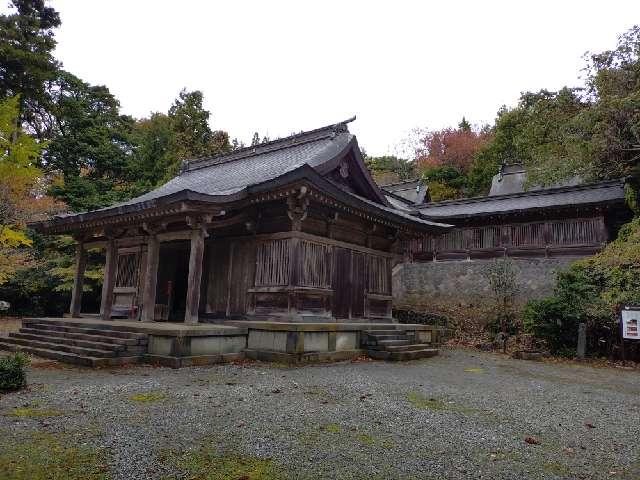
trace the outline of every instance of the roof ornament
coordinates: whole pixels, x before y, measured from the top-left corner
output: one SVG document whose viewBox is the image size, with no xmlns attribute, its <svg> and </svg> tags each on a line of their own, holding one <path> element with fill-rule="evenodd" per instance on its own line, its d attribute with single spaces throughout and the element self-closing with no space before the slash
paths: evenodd
<svg viewBox="0 0 640 480">
<path fill-rule="evenodd" d="M 356 116 L 355 115 L 341 122 L 336 123 L 333 127 L 333 136 L 335 137 L 337 134 L 346 132 L 348 131 L 347 124 L 352 122 L 356 120 Z"/>
<path fill-rule="evenodd" d="M 498 182 L 501 182 L 503 179 L 504 175 L 504 171 L 507 165 L 506 162 L 503 162 L 500 167 L 498 174 Z"/>
</svg>

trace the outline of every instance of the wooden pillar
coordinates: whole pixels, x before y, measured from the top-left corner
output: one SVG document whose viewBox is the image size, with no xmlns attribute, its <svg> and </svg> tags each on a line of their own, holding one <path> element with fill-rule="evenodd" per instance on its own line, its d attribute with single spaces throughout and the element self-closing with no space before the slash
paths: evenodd
<svg viewBox="0 0 640 480">
<path fill-rule="evenodd" d="M 101 309 L 101 318 L 108 321 L 111 317 L 111 313 L 113 301 L 113 290 L 115 282 L 117 255 L 115 243 L 115 239 L 110 239 L 107 243 L 105 260 L 104 277 L 102 290 Z"/>
<path fill-rule="evenodd" d="M 85 248 L 82 241 L 79 241 L 76 246 L 75 261 L 75 267 L 73 287 L 70 308 L 70 315 L 75 318 L 80 317 L 84 279 L 87 257 Z"/>
<path fill-rule="evenodd" d="M 191 237 L 188 280 L 188 286 L 186 298 L 186 306 L 184 322 L 191 324 L 198 323 L 198 318 L 200 298 L 200 288 L 202 273 L 202 268 L 204 249 L 204 242 L 206 233 L 203 227 L 193 229 Z"/>
<path fill-rule="evenodd" d="M 147 256 L 145 274 L 145 281 L 142 300 L 143 305 L 141 317 L 141 321 L 151 321 L 155 320 L 156 291 L 157 289 L 157 277 L 159 258 L 159 251 L 160 243 L 156 235 L 150 235 L 147 242 Z"/>
</svg>

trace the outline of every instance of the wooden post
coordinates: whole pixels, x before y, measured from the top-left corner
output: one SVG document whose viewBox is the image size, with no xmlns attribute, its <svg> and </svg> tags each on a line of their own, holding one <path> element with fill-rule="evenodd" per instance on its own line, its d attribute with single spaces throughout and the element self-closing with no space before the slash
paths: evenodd
<svg viewBox="0 0 640 480">
<path fill-rule="evenodd" d="M 112 237 L 107 244 L 106 251 L 104 275 L 101 304 L 101 318 L 104 320 L 108 320 L 111 318 L 111 314 L 113 301 L 113 290 L 115 282 L 117 255 L 115 241 Z"/>
<path fill-rule="evenodd" d="M 76 246 L 75 261 L 75 267 L 73 287 L 70 308 L 70 315 L 75 318 L 80 317 L 84 279 L 87 257 L 83 242 L 79 240 Z"/>
<path fill-rule="evenodd" d="M 203 227 L 193 229 L 191 236 L 188 281 L 188 286 L 186 298 L 186 305 L 184 322 L 191 324 L 198 323 L 198 318 L 200 298 L 200 288 L 202 272 L 202 266 L 204 249 L 205 231 Z"/>
<path fill-rule="evenodd" d="M 157 288 L 157 277 L 159 258 L 159 250 L 160 244 L 157 236 L 154 234 L 148 237 L 147 246 L 147 258 L 145 272 L 145 281 L 142 300 L 143 304 L 141 317 L 141 321 L 145 322 L 154 321 L 155 319 L 156 292 Z"/>
</svg>

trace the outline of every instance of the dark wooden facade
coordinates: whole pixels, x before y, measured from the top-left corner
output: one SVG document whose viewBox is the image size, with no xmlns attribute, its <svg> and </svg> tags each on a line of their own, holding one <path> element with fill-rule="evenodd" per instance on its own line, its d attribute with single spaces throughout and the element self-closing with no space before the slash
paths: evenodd
<svg viewBox="0 0 640 480">
<path fill-rule="evenodd" d="M 414 261 L 470 260 L 503 257 L 531 257 L 588 256 L 600 251 L 607 242 L 616 237 L 618 228 L 629 219 L 632 214 L 625 204 L 624 179 L 588 185 L 575 185 L 475 198 L 423 204 L 417 206 L 405 203 L 417 215 L 454 225 L 452 229 L 440 234 L 427 234 L 421 238 L 409 240 L 405 246 Z"/>
<path fill-rule="evenodd" d="M 111 209 L 54 219 L 35 226 L 46 233 L 72 233 L 79 242 L 71 315 L 80 316 L 81 292 L 87 248 L 105 248 L 106 258 L 101 314 L 103 318 L 121 317 L 151 321 L 167 320 L 191 322 L 236 319 L 302 322 L 387 321 L 391 319 L 391 275 L 393 265 L 403 259 L 407 242 L 429 233 L 444 232 L 450 227 L 399 212 L 389 205 L 364 166 L 355 138 L 349 134 L 343 123 L 220 157 L 195 161 L 182 175 L 152 193 Z M 259 183 L 261 168 L 272 176 Z M 253 173 L 257 181 L 240 184 Z M 212 186 L 226 175 L 224 186 Z"/>
</svg>

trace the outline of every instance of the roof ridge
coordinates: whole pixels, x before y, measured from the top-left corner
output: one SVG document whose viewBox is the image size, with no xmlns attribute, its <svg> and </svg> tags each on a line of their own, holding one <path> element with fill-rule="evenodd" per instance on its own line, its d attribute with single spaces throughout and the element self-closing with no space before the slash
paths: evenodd
<svg viewBox="0 0 640 480">
<path fill-rule="evenodd" d="M 356 119 L 355 116 L 344 121 L 311 130 L 298 133 L 259 144 L 241 148 L 227 153 L 210 156 L 205 156 L 188 160 L 183 162 L 183 166 L 180 173 L 192 171 L 214 165 L 222 164 L 254 156 L 300 145 L 327 138 L 334 138 L 341 133 L 349 133 L 347 124 Z"/>
<path fill-rule="evenodd" d="M 423 181 L 420 177 L 416 177 L 416 178 L 410 180 L 406 180 L 381 186 L 380 185 L 381 190 L 386 188 L 405 184 L 410 183 Z"/>
<path fill-rule="evenodd" d="M 479 203 L 508 198 L 518 198 L 528 196 L 537 196 L 561 192 L 581 190 L 591 188 L 600 188 L 620 183 L 624 184 L 626 180 L 626 176 L 621 178 L 613 179 L 571 186 L 566 186 L 520 192 L 498 195 L 488 196 L 490 195 L 476 197 L 456 199 L 447 200 L 439 202 L 424 203 L 416 206 L 418 209 L 444 205 L 449 205 L 475 203 Z"/>
</svg>

